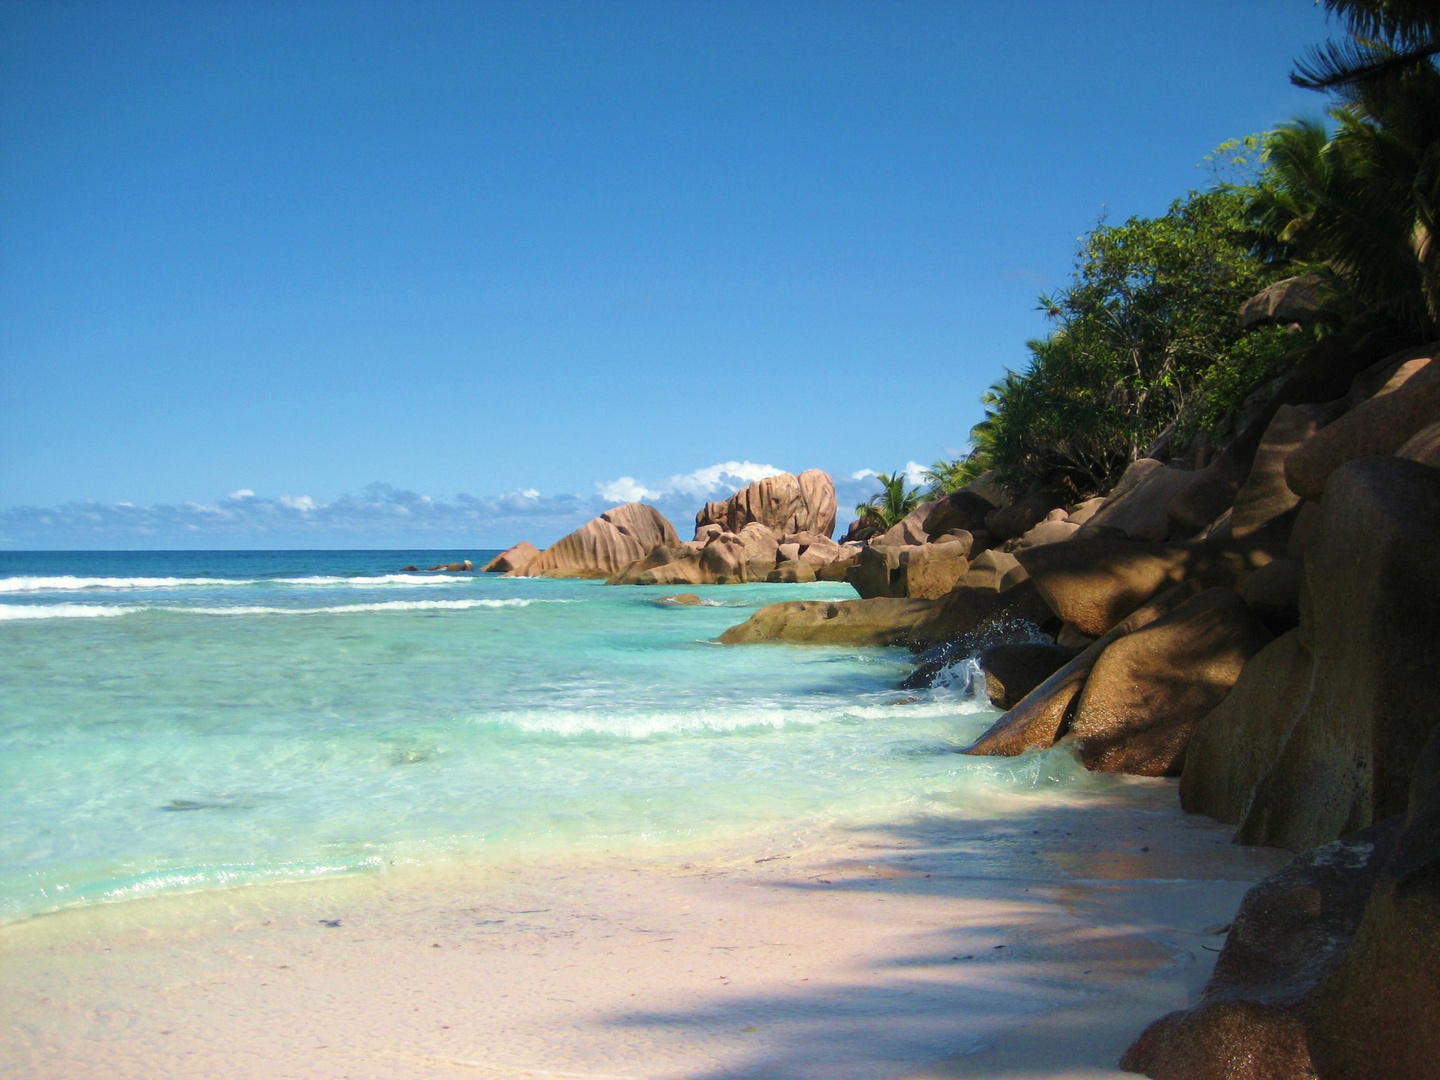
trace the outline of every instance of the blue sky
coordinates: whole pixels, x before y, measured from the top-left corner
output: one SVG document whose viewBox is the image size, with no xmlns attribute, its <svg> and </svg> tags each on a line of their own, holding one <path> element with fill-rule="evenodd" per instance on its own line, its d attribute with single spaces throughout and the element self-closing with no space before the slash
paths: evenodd
<svg viewBox="0 0 1440 1080">
<path fill-rule="evenodd" d="M 521 538 L 547 543 L 619 493 L 644 491 L 680 523 L 703 500 L 768 469 L 826 468 L 839 478 L 957 454 L 980 413 L 977 396 L 1045 329 L 1033 298 L 1066 282 L 1078 237 L 1102 215 L 1153 214 L 1209 176 L 1195 166 L 1215 144 L 1324 105 L 1286 82 L 1292 59 L 1328 32 L 1322 12 L 1306 0 L 1074 3 L 0 3 L 0 547 L 502 545 Z"/>
</svg>

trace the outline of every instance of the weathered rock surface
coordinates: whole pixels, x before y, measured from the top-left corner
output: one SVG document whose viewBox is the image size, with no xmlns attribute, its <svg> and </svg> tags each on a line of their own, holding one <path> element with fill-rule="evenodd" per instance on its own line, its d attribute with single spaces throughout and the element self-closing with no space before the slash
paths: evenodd
<svg viewBox="0 0 1440 1080">
<path fill-rule="evenodd" d="M 778 548 L 779 538 L 769 527 L 759 522 L 751 522 L 744 525 L 738 534 L 743 546 L 746 569 L 746 579 L 750 581 L 765 581 L 770 572 L 774 570 L 778 559 Z"/>
<path fill-rule="evenodd" d="M 1206 814 L 1227 824 L 1240 824 L 1255 788 L 1273 765 L 1307 697 L 1313 661 L 1300 644 L 1297 631 L 1291 630 L 1268 644 L 1247 663 L 1227 697 L 1199 723 L 1187 746 L 1180 787 L 1181 805 L 1188 812 Z"/>
<path fill-rule="evenodd" d="M 1023 535 L 1007 544 L 1007 549 L 1011 552 L 1053 543 L 1069 540 L 1079 532 L 1081 526 L 1063 519 L 1048 519 L 1038 523 Z"/>
<path fill-rule="evenodd" d="M 1285 471 L 1290 490 L 1305 498 L 1319 500 L 1332 473 L 1347 460 L 1393 454 L 1420 430 L 1440 420 L 1440 366 L 1427 356 L 1406 362 L 1375 396 L 1359 404 L 1304 443 L 1286 458 Z"/>
<path fill-rule="evenodd" d="M 829 475 L 818 469 L 811 469 L 796 475 L 784 473 L 753 482 L 726 500 L 709 503 L 696 516 L 696 533 L 709 524 L 718 524 L 725 531 L 739 534 L 750 522 L 760 522 L 778 535 L 800 532 L 814 532 L 828 537 L 833 535 L 837 505 L 833 481 Z"/>
<path fill-rule="evenodd" d="M 1403 811 L 1413 762 L 1440 715 L 1435 703 L 1440 700 L 1440 561 L 1433 555 L 1440 532 L 1440 470 L 1394 457 L 1353 460 L 1336 469 L 1325 489 L 1317 532 L 1306 558 L 1298 638 L 1315 660 L 1302 704 L 1275 695 L 1270 708 L 1298 715 L 1281 749 L 1255 790 L 1239 830 L 1240 840 L 1304 850 Z"/>
<path fill-rule="evenodd" d="M 1271 635 L 1233 590 L 1212 587 L 1141 629 L 1115 640 L 1098 659 L 1080 695 L 1069 729 L 1087 769 L 1152 776 L 1179 775 L 1189 739 L 1196 726 L 1228 694 L 1248 660 L 1270 641 Z"/>
<path fill-rule="evenodd" d="M 912 629 L 931 609 L 932 601 L 903 598 L 874 598 L 839 602 L 811 601 L 792 601 L 769 605 L 756 612 L 743 623 L 729 629 L 717 639 L 723 644 L 778 642 L 863 646 L 885 646 L 905 643 Z"/>
<path fill-rule="evenodd" d="M 1396 456 L 1416 461 L 1429 466 L 1440 467 L 1440 422 L 1429 425 L 1416 433 L 1396 452 Z"/>
<path fill-rule="evenodd" d="M 527 541 L 522 541 L 503 552 L 482 567 L 482 572 L 495 573 L 506 573 L 522 570 L 540 554 L 539 550 Z"/>
<path fill-rule="evenodd" d="M 954 645 L 972 643 L 965 655 L 975 651 L 973 644 L 985 640 L 986 635 L 1002 628 L 1023 629 L 1027 638 L 1037 630 L 1050 630 L 1057 621 L 1032 584 L 1024 581 L 1004 590 L 969 587 L 963 582 L 935 602 L 911 630 L 907 644 L 917 652 L 948 643 Z"/>
<path fill-rule="evenodd" d="M 1332 290 L 1324 278 L 1317 274 L 1307 273 L 1278 281 L 1243 303 L 1239 310 L 1239 324 L 1243 328 L 1269 323 L 1287 324 L 1313 322 L 1323 314 L 1326 305 L 1333 295 Z"/>
<path fill-rule="evenodd" d="M 995 707 L 1002 710 L 1010 709 L 1062 666 L 1075 657 L 1077 650 L 1054 644 L 1026 642 L 1022 643 L 1002 643 L 990 646 L 979 653 L 978 664 L 984 674 L 987 696 Z"/>
<path fill-rule="evenodd" d="M 996 540 L 1001 542 L 1020 537 L 1044 519 L 1060 500 L 1048 492 L 1037 490 L 1032 490 L 1008 505 L 987 514 L 983 526 Z"/>
<path fill-rule="evenodd" d="M 1085 524 L 1088 536 L 1102 526 L 1121 529 L 1131 539 L 1163 541 L 1170 535 L 1169 508 L 1174 499 L 1196 484 L 1200 474 L 1167 466 L 1152 458 L 1139 458 L 1127 468 L 1104 503 Z"/>
<path fill-rule="evenodd" d="M 638 502 L 632 502 L 608 510 L 543 551 L 521 570 L 510 571 L 511 576 L 575 578 L 608 578 L 659 546 L 679 544 L 672 524 L 651 506 Z"/>
<path fill-rule="evenodd" d="M 1015 555 L 994 549 L 988 549 L 970 559 L 969 568 L 960 583 L 969 588 L 1003 591 L 1016 585 L 1028 578 L 1028 573 Z"/>
<path fill-rule="evenodd" d="M 983 529 L 986 516 L 999 507 L 980 494 L 968 488 L 946 496 L 930 504 L 924 520 L 924 526 L 928 536 L 933 540 L 943 534 L 957 529 L 972 533 Z"/>
<path fill-rule="evenodd" d="M 1238 594 L 1273 633 L 1280 634 L 1297 627 L 1299 620 L 1299 602 L 1304 576 L 1303 563 L 1289 559 L 1277 559 L 1243 577 L 1237 587 Z"/>
<path fill-rule="evenodd" d="M 1306 852 L 1250 890 L 1243 900 L 1211 978 L 1195 1008 L 1169 1014 L 1150 1025 L 1122 1057 L 1121 1068 L 1159 1080 L 1312 1080 L 1317 1075 L 1306 1024 L 1309 1001 L 1336 969 L 1356 931 L 1369 896 L 1394 840 L 1394 827 L 1383 827 Z M 1379 1079 L 1400 1074 L 1363 1071 L 1353 1075 Z"/>
<path fill-rule="evenodd" d="M 1066 732 L 1076 701 L 1096 663 L 1107 647 L 1120 638 L 1142 628 L 1181 604 L 1198 592 L 1193 582 L 1172 587 L 1085 648 L 1048 677 L 1003 716 L 964 753 L 975 755 L 1014 756 L 1031 749 L 1051 746 Z"/>
<path fill-rule="evenodd" d="M 1436 730 L 1418 755 L 1403 814 L 1306 852 L 1246 894 L 1211 979 L 1194 1008 L 1164 1016 L 1145 1031 L 1122 1059 L 1122 1067 L 1159 1080 L 1303 1080 L 1426 1080 L 1435 1076 L 1440 1054 L 1440 732 Z"/>
<path fill-rule="evenodd" d="M 1290 488 L 1285 477 L 1285 460 L 1320 429 L 1320 425 L 1313 409 L 1286 405 L 1281 407 L 1267 427 L 1246 480 L 1236 495 L 1229 531 L 1234 538 L 1248 536 L 1281 520 L 1299 507 L 1301 500 Z"/>
<path fill-rule="evenodd" d="M 937 599 L 945 595 L 965 577 L 969 568 L 969 563 L 964 554 L 964 547 L 957 543 L 929 544 L 909 549 L 902 553 L 905 560 L 905 595 L 916 598 Z"/>
<path fill-rule="evenodd" d="M 905 557 L 911 548 L 873 543 L 865 547 L 845 578 L 863 599 L 905 596 L 907 587 Z"/>
</svg>

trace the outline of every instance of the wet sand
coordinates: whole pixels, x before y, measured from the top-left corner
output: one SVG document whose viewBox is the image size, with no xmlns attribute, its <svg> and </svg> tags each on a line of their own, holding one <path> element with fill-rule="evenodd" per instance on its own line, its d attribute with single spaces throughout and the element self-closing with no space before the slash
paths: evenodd
<svg viewBox="0 0 1440 1080">
<path fill-rule="evenodd" d="M 1289 855 L 1230 845 L 1228 828 L 1179 812 L 1173 781 L 1135 780 L 1112 794 L 1078 793 L 999 808 L 993 821 L 932 817 L 855 831 L 754 835 L 723 848 L 534 855 L 504 862 L 159 898 L 73 910 L 0 928 L 1 1075 L 19 1078 L 527 1078 L 1011 1078 L 1120 1076 L 1114 1062 L 1146 1022 L 1187 1002 L 1203 983 L 1242 894 Z"/>
</svg>

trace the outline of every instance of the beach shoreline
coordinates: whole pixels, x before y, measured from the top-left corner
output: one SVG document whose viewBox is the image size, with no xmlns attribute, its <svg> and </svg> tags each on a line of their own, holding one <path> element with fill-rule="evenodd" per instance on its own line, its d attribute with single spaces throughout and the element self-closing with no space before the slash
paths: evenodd
<svg viewBox="0 0 1440 1080">
<path fill-rule="evenodd" d="M 699 846 L 535 854 L 501 860 L 88 906 L 0 927 L 0 992 L 10 1005 L 10 1021 L 0 1039 L 0 1072 L 25 1077 L 628 1077 L 1087 1077 L 1117 1075 L 1118 1054 L 1150 1019 L 1193 1002 L 1243 892 L 1289 858 L 1285 852 L 1232 845 L 1227 827 L 1179 811 L 1172 780 L 1132 780 L 1107 793 L 1063 790 L 988 820 L 934 815 L 845 830 L 769 831 Z"/>
</svg>

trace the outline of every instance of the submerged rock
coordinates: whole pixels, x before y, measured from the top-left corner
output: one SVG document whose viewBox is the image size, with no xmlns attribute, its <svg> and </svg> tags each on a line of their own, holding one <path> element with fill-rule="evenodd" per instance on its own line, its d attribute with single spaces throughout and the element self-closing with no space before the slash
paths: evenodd
<svg viewBox="0 0 1440 1080">
<path fill-rule="evenodd" d="M 932 607 L 932 601 L 903 598 L 871 598 L 873 599 L 831 602 L 819 601 L 792 601 L 769 605 L 756 612 L 744 622 L 724 632 L 718 640 L 723 644 L 774 642 L 884 646 L 906 643 L 913 627 Z"/>
</svg>

